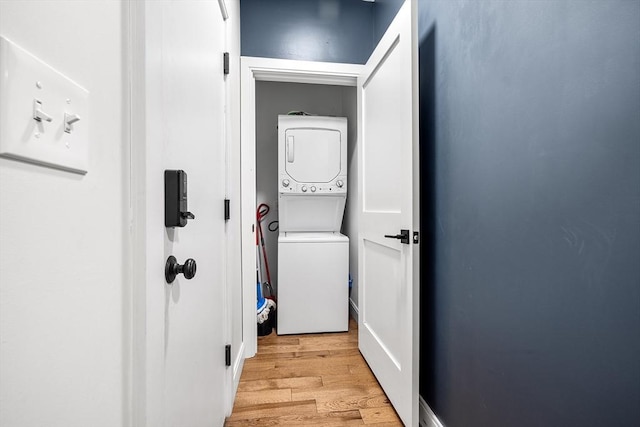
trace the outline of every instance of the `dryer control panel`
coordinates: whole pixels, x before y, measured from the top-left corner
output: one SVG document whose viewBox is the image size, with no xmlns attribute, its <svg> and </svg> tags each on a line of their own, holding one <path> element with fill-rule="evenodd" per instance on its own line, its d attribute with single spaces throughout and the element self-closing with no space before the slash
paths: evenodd
<svg viewBox="0 0 640 427">
<path fill-rule="evenodd" d="M 347 176 L 340 176 L 334 180 L 328 183 L 304 182 L 298 182 L 292 179 L 289 175 L 284 174 L 280 176 L 279 192 L 283 194 L 294 194 L 298 193 L 303 194 L 346 194 L 347 190 Z"/>
</svg>

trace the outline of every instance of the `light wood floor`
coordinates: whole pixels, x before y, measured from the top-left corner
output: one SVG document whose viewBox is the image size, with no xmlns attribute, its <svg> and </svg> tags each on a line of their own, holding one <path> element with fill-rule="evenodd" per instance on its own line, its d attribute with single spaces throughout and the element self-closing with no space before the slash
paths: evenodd
<svg viewBox="0 0 640 427">
<path fill-rule="evenodd" d="M 348 426 L 353 425 L 402 426 L 401 422 L 359 351 L 357 340 L 357 323 L 351 319 L 349 332 L 320 334 L 277 336 L 275 332 L 265 337 L 258 337 L 258 354 L 245 362 L 232 414 L 226 421 L 225 426 Z"/>
</svg>

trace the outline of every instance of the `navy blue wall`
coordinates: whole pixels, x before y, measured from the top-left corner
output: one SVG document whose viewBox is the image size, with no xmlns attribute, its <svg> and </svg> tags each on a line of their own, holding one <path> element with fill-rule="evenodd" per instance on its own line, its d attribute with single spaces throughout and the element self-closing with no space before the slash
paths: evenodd
<svg viewBox="0 0 640 427">
<path fill-rule="evenodd" d="M 241 53 L 245 56 L 346 63 L 365 63 L 373 49 L 373 3 L 354 0 L 241 0 Z"/>
<path fill-rule="evenodd" d="M 423 158 L 423 231 L 430 235 L 424 251 L 422 386 L 423 395 L 447 427 L 490 426 L 640 426 L 640 1 L 420 0 L 421 124 Z"/>
<path fill-rule="evenodd" d="M 404 2 L 404 0 L 376 0 L 374 4 L 373 22 L 374 30 L 373 48 L 378 43 L 400 8 Z"/>
</svg>

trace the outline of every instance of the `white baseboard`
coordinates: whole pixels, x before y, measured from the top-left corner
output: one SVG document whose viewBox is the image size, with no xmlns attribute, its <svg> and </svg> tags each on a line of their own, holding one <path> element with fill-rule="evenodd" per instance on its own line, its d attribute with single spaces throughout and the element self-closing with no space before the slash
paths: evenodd
<svg viewBox="0 0 640 427">
<path fill-rule="evenodd" d="M 240 346 L 237 356 L 233 364 L 233 395 L 235 396 L 239 383 L 243 368 L 245 359 L 244 355 L 245 347 L 244 341 Z"/>
<path fill-rule="evenodd" d="M 237 356 L 233 362 L 231 367 L 232 371 L 230 374 L 231 384 L 231 392 L 228 398 L 226 412 L 226 416 L 230 416 L 232 412 L 239 383 L 244 365 L 245 359 L 245 343 L 243 342 L 240 346 Z"/>
<path fill-rule="evenodd" d="M 419 405 L 420 409 L 419 414 L 419 423 L 420 427 L 444 427 L 442 423 L 438 419 L 435 414 L 428 405 L 422 397 L 421 395 L 419 398 Z"/>
<path fill-rule="evenodd" d="M 354 301 L 350 298 L 349 301 L 349 311 L 350 315 L 354 320 L 358 321 L 358 308 Z"/>
</svg>

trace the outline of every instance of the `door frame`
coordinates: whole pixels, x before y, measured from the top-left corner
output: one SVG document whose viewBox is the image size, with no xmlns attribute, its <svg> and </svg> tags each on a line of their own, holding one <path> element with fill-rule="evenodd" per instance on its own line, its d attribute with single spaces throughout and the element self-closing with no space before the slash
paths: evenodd
<svg viewBox="0 0 640 427">
<path fill-rule="evenodd" d="M 363 65 L 357 64 L 332 63 L 242 56 L 241 61 L 241 151 L 240 155 L 241 179 L 241 256 L 242 272 L 244 357 L 253 357 L 257 351 L 256 298 L 255 222 L 256 196 L 256 160 L 255 156 L 256 146 L 256 81 L 318 84 L 357 87 L 357 79 L 363 69 Z"/>
</svg>

